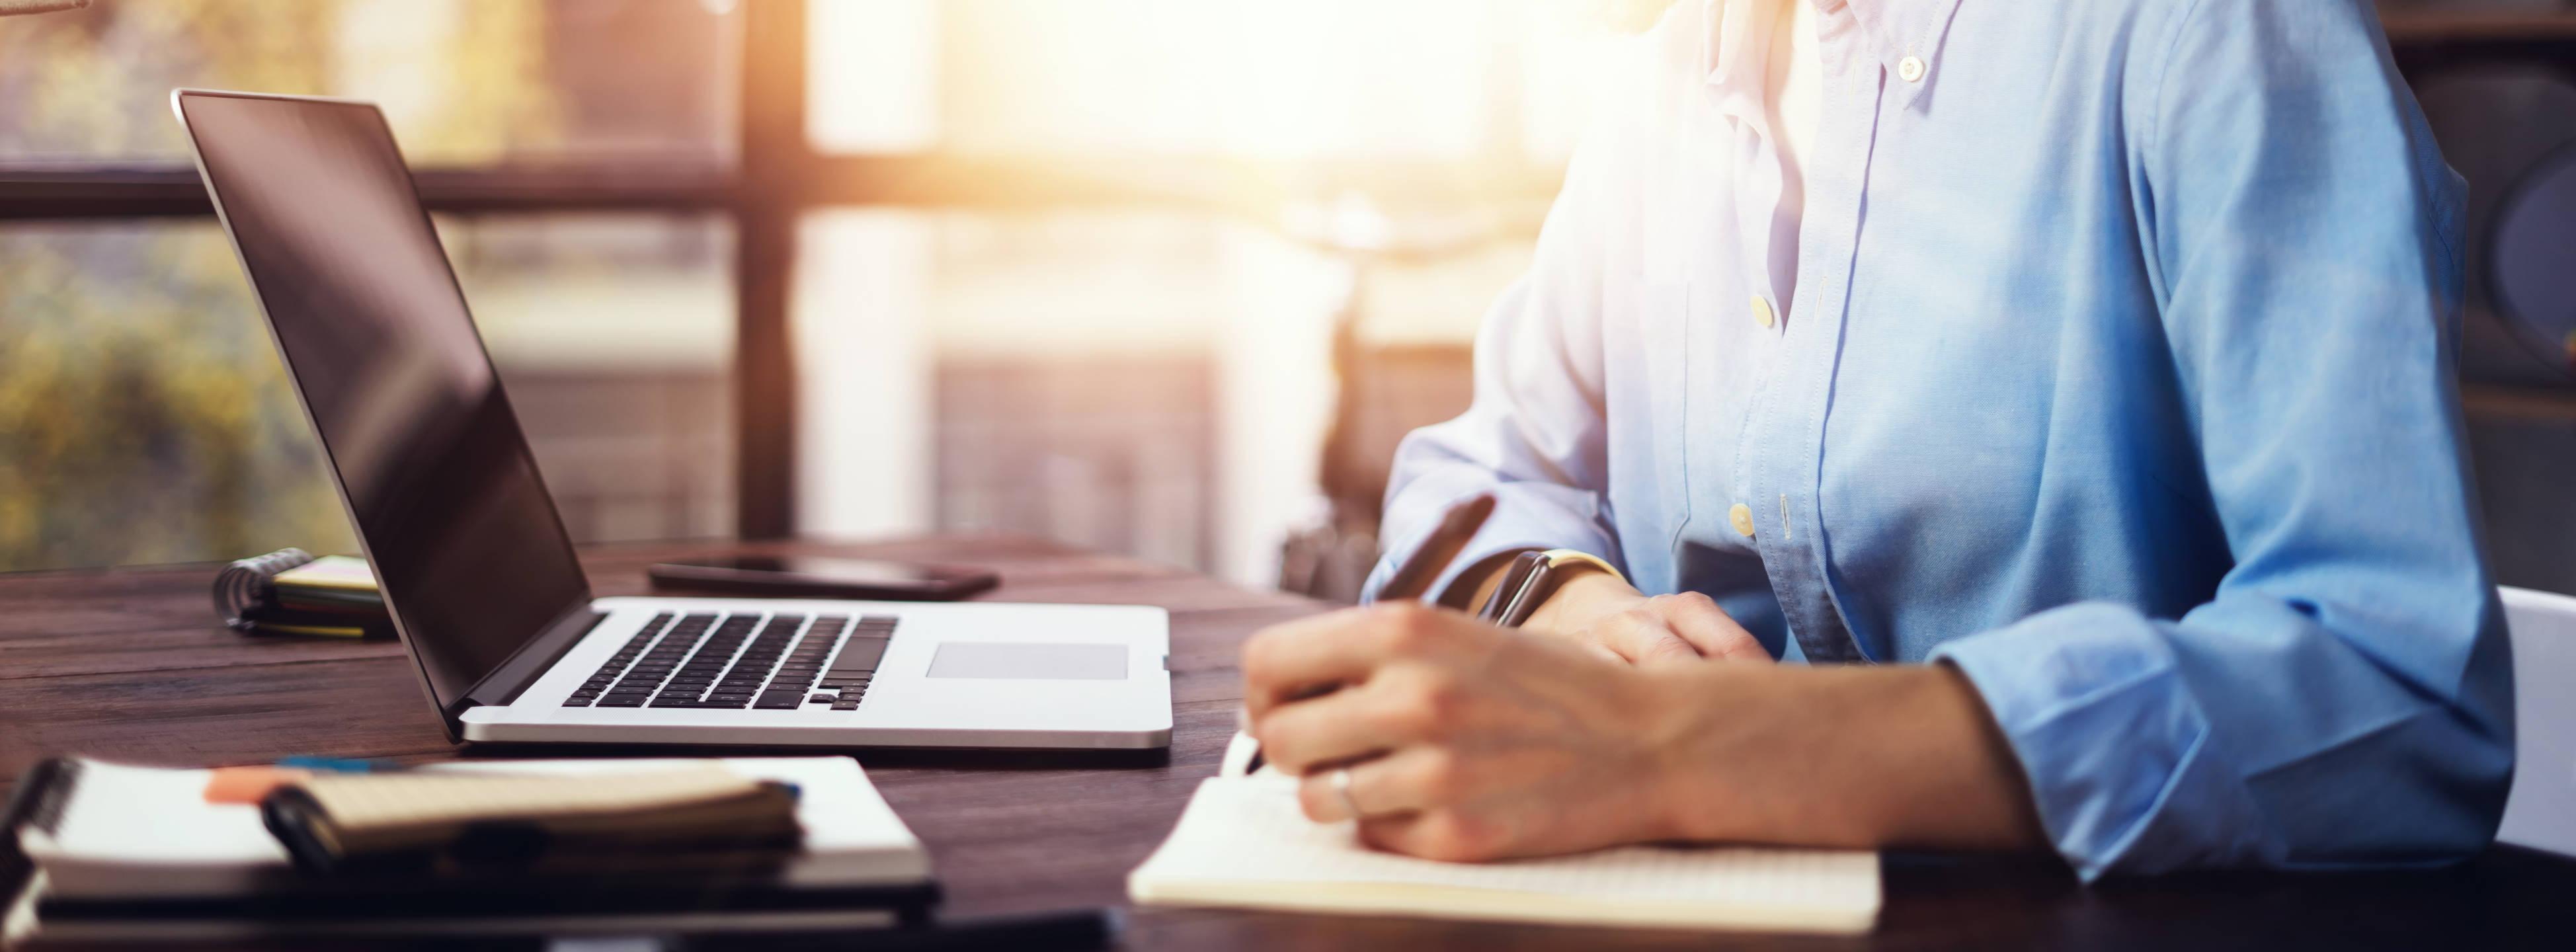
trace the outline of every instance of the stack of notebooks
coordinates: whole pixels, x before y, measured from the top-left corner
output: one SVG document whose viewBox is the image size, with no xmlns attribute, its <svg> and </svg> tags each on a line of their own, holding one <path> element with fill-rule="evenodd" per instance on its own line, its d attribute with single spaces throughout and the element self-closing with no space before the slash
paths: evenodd
<svg viewBox="0 0 2576 952">
<path fill-rule="evenodd" d="M 315 557 L 300 549 L 291 548 L 231 563 L 219 574 L 214 587 L 215 606 L 230 628 L 243 633 L 357 638 L 393 636 L 391 622 L 368 562 L 352 556 Z"/>
<path fill-rule="evenodd" d="M 924 922 L 938 897 L 925 850 L 847 757 L 700 760 L 519 761 L 444 765 L 394 773 L 324 774 L 283 780 L 252 802 L 222 802 L 231 771 L 158 769 L 79 759 L 50 760 L 28 775 L 11 809 L 0 854 L 0 884 L 12 894 L 0 940 L 34 936 L 61 941 L 247 939 L 322 936 L 635 934 L 684 931 L 812 931 Z"/>
</svg>

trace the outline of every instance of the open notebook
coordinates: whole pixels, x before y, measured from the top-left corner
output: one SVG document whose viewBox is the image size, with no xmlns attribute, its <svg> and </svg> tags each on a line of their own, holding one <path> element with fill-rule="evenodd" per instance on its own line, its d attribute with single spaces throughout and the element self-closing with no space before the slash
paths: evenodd
<svg viewBox="0 0 2576 952">
<path fill-rule="evenodd" d="M 1874 852 L 1668 846 L 1627 847 L 1574 856 L 1480 864 L 1443 863 L 1375 851 L 1358 844 L 1351 823 L 1317 824 L 1305 819 L 1297 805 L 1294 779 L 1267 770 L 1247 776 L 1222 776 L 1203 781 L 1171 835 L 1129 878 L 1130 897 L 1140 904 L 1246 907 L 1318 912 L 1660 927 L 1711 928 L 1854 934 L 1871 929 L 1881 903 L 1878 858 Z"/>
</svg>

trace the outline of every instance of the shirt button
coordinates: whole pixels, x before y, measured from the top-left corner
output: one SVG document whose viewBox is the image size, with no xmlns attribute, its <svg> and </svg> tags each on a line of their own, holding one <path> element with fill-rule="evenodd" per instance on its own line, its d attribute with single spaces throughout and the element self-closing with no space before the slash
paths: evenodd
<svg viewBox="0 0 2576 952">
<path fill-rule="evenodd" d="M 1739 503 L 1732 506 L 1729 511 L 1730 524 L 1742 537 L 1751 538 L 1755 535 L 1755 527 L 1750 509 L 1746 505 Z"/>
<path fill-rule="evenodd" d="M 1898 67 L 1898 72 L 1901 78 L 1908 82 L 1919 82 L 1926 74 L 1928 68 L 1926 63 L 1919 57 L 1909 55 L 1900 60 Z"/>
<path fill-rule="evenodd" d="M 1751 308 L 1755 319 L 1762 328 L 1769 328 L 1774 326 L 1776 319 L 1774 309 L 1764 297 L 1755 296 L 1751 298 Z"/>
</svg>

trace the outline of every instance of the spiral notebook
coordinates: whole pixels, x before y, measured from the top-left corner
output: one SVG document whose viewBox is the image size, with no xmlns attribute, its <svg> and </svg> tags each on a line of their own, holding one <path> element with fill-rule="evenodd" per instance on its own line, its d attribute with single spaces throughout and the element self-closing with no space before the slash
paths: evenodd
<svg viewBox="0 0 2576 952">
<path fill-rule="evenodd" d="M 218 575 L 213 590 L 216 609 L 232 629 L 248 634 L 350 637 L 392 637 L 391 622 L 369 564 L 361 558 L 338 555 L 315 557 L 301 549 L 291 548 L 229 563 Z"/>
<path fill-rule="evenodd" d="M 1295 779 L 1265 770 L 1204 780 L 1168 839 L 1129 878 L 1129 894 L 1138 904 L 1254 908 L 1309 912 L 1651 927 L 1857 934 L 1871 930 L 1881 904 L 1878 855 L 1867 851 L 1639 845 L 1565 857 L 1473 864 L 1438 862 L 1376 851 L 1357 843 L 1351 823 L 1316 824 L 1299 812 Z"/>
</svg>

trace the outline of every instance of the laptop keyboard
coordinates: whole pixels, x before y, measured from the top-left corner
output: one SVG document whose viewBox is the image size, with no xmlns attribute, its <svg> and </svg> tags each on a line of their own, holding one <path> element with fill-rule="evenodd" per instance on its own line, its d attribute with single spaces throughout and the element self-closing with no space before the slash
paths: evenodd
<svg viewBox="0 0 2576 952">
<path fill-rule="evenodd" d="M 788 614 L 662 614 L 653 617 L 564 702 L 564 707 L 726 709 L 794 709 L 806 704 L 829 704 L 833 710 L 854 710 L 861 703 L 898 621 L 894 616 L 843 616 Z"/>
</svg>

